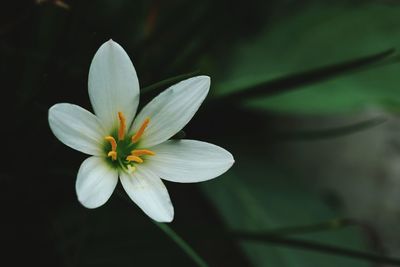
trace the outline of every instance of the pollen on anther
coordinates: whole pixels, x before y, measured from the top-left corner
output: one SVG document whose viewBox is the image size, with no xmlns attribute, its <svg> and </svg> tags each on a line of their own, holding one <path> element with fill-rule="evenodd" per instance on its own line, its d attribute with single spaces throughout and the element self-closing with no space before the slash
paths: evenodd
<svg viewBox="0 0 400 267">
<path fill-rule="evenodd" d="M 114 162 L 117 158 L 117 152 L 115 151 L 110 151 L 107 155 L 107 156 L 112 158 L 112 159 Z"/>
<path fill-rule="evenodd" d="M 130 155 L 128 156 L 127 156 L 126 160 L 135 162 L 139 163 L 143 163 L 143 160 L 139 157 L 134 155 Z"/>
<path fill-rule="evenodd" d="M 150 118 L 146 118 L 143 122 L 139 129 L 135 134 L 135 135 L 132 136 L 132 143 L 135 143 L 140 139 L 148 125 L 150 121 Z"/>
<path fill-rule="evenodd" d="M 139 150 L 134 150 L 130 153 L 135 156 L 147 155 L 154 156 L 155 154 L 156 153 L 152 151 L 147 149 L 137 149 Z"/>
<path fill-rule="evenodd" d="M 111 149 L 112 151 L 116 151 L 117 147 L 117 144 L 115 139 L 113 138 L 115 137 L 110 136 L 106 136 L 105 139 L 106 140 L 111 144 Z"/>
</svg>

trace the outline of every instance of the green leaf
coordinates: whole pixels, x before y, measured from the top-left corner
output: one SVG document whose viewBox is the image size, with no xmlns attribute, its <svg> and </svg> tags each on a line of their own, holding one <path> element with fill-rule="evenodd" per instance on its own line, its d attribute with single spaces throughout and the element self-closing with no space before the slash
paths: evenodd
<svg viewBox="0 0 400 267">
<path fill-rule="evenodd" d="M 330 138 L 335 138 L 340 136 L 353 134 L 362 131 L 378 126 L 386 122 L 388 120 L 383 117 L 376 117 L 357 122 L 351 124 L 333 128 L 308 130 L 285 132 L 280 132 L 276 133 L 276 137 L 281 140 L 291 140 L 295 141 L 302 140 L 314 140 Z"/>
<path fill-rule="evenodd" d="M 253 154 L 252 156 L 236 157 L 236 167 L 222 177 L 207 183 L 202 184 L 202 188 L 219 212 L 223 220 L 231 231 L 268 232 L 275 229 L 305 225 L 340 217 L 340 215 L 322 201 L 319 195 L 309 189 L 299 181 L 299 178 L 289 172 L 272 168 L 261 154 Z M 297 250 L 291 248 L 253 242 L 240 242 L 241 246 L 254 266 L 282 266 L 286 267 L 299 266 L 317 266 L 332 267 L 341 266 L 362 267 L 371 266 L 369 263 L 344 257 L 334 256 L 311 251 Z M 353 227 L 347 227 L 328 231 L 294 235 L 305 240 L 316 241 L 326 244 L 363 251 L 367 251 L 360 229 Z"/>
<path fill-rule="evenodd" d="M 399 59 L 394 49 L 389 49 L 389 50 L 344 62 L 302 72 L 293 74 L 264 82 L 251 87 L 246 88 L 236 92 L 231 93 L 222 97 L 223 100 L 233 102 L 240 102 L 247 99 L 252 98 L 279 94 L 306 86 L 332 79 L 360 71 L 364 71 L 368 69 L 375 68 L 391 64 L 398 63 Z"/>
<path fill-rule="evenodd" d="M 378 263 L 383 264 L 391 264 L 395 266 L 400 266 L 400 258 L 387 257 L 383 255 L 375 253 L 371 253 L 358 250 L 347 249 L 337 246 L 328 245 L 321 243 L 310 241 L 303 240 L 296 238 L 288 238 L 276 235 L 272 235 L 267 233 L 259 233 L 239 232 L 235 232 L 237 233 L 232 233 L 235 238 L 255 242 L 261 242 L 270 243 L 281 246 L 313 251 L 335 255 L 362 260 L 370 262 Z"/>
<path fill-rule="evenodd" d="M 215 87 L 216 95 L 222 95 L 229 94 L 295 73 L 299 73 L 360 57 L 373 54 L 391 47 L 398 47 L 400 43 L 400 22 L 398 18 L 400 14 L 400 6 L 369 3 L 350 5 L 326 3 L 300 9 L 284 20 L 276 20 L 258 36 L 241 44 L 234 48 L 230 61 L 226 63 Z M 273 110 L 281 112 L 292 112 L 309 114 L 347 112 L 361 109 L 374 105 L 393 107 L 398 105 L 400 101 L 399 91 L 400 87 L 400 64 L 392 64 L 314 84 L 310 84 L 298 90 L 271 97 L 260 98 L 244 102 L 245 106 L 252 108 Z"/>
<path fill-rule="evenodd" d="M 170 86 L 183 80 L 195 76 L 199 74 L 199 71 L 196 71 L 192 72 L 179 75 L 172 77 L 166 79 L 155 83 L 151 85 L 145 87 L 141 89 L 141 92 L 142 94 L 151 92 L 157 89 L 162 88 L 163 90 Z"/>
</svg>

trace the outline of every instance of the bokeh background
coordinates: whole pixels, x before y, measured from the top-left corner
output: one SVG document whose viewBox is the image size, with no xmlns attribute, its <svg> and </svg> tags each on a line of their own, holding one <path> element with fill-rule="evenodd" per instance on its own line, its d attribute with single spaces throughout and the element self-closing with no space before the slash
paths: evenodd
<svg viewBox="0 0 400 267">
<path fill-rule="evenodd" d="M 86 156 L 64 146 L 51 134 L 47 121 L 47 109 L 55 103 L 69 102 L 91 109 L 87 92 L 87 76 L 92 57 L 101 44 L 111 38 L 123 46 L 135 65 L 142 88 L 147 88 L 141 96 L 141 106 L 168 86 L 174 81 L 198 74 L 206 74 L 212 77 L 211 94 L 185 130 L 187 138 L 213 142 L 231 151 L 236 160 L 234 167 L 222 177 L 200 184 L 182 184 L 166 183 L 176 210 L 175 220 L 170 225 L 212 266 L 306 266 L 343 267 L 392 266 L 383 263 L 367 261 L 264 240 L 243 240 L 234 232 L 269 233 L 274 230 L 286 237 L 400 258 L 400 123 L 397 118 L 400 105 L 400 66 L 397 53 L 400 43 L 400 3 L 396 1 L 296 1 L 292 0 L 202 1 L 135 1 L 131 0 L 65 1 L 58 0 L 2 1 L 0 12 L 0 53 L 2 162 L 0 173 L 0 238 L 2 245 L 0 261 L 2 266 L 158 266 L 195 266 L 191 259 L 133 204 L 126 202 L 115 193 L 103 207 L 93 210 L 84 209 L 78 202 L 74 190 L 77 169 Z M 150 86 L 162 80 L 161 86 Z"/>
</svg>

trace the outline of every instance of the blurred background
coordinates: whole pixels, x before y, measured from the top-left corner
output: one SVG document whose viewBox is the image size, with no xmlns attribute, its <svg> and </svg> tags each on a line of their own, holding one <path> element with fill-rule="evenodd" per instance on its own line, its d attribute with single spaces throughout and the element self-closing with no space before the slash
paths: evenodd
<svg viewBox="0 0 400 267">
<path fill-rule="evenodd" d="M 400 2 L 394 0 L 356 1 L 295 1 L 291 0 L 203 1 L 147 1 L 117 0 L 80 1 L 56 0 L 2 1 L 0 12 L 0 53 L 2 162 L 0 172 L 0 237 L 3 245 L 0 253 L 2 266 L 144 266 L 196 266 L 191 259 L 133 204 L 126 202 L 115 193 L 103 207 L 94 210 L 84 209 L 77 200 L 74 189 L 77 170 L 86 156 L 63 145 L 50 132 L 47 120 L 48 107 L 60 102 L 71 102 L 91 110 L 87 90 L 87 76 L 92 57 L 101 44 L 111 38 L 122 45 L 134 62 L 142 89 L 141 106 L 172 83 L 197 74 L 208 74 L 212 80 L 210 94 L 198 113 L 185 129 L 186 137 L 218 144 L 232 152 L 236 160 L 235 166 L 222 177 L 200 184 L 178 184 L 166 182 L 176 211 L 175 220 L 169 225 L 180 235 L 212 266 L 325 266 L 364 267 L 398 266 L 337 253 L 325 253 L 309 247 L 293 245 L 292 239 L 339 248 L 400 258 L 400 122 L 397 115 L 400 110 L 400 67 L 397 49 L 400 45 Z M 258 235 L 278 232 L 277 238 L 243 238 L 243 232 Z"/>
</svg>

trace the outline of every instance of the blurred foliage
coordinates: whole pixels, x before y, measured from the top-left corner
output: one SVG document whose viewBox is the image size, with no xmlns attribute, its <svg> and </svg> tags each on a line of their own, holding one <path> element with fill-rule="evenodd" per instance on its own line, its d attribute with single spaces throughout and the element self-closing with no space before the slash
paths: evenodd
<svg viewBox="0 0 400 267">
<path fill-rule="evenodd" d="M 230 149 L 236 156 L 236 160 L 240 165 L 236 165 L 231 171 L 218 179 L 200 185 L 204 192 L 208 195 L 227 225 L 230 231 L 267 232 L 288 227 L 312 224 L 317 222 L 331 220 L 338 217 L 340 213 L 327 203 L 321 200 L 321 196 L 307 188 L 299 175 L 272 160 L 276 152 L 276 146 L 263 144 L 260 139 L 264 132 L 259 132 L 246 142 L 246 147 L 243 143 L 234 145 Z M 372 266 L 362 261 L 321 254 L 314 252 L 279 247 L 266 243 L 261 243 L 249 241 L 242 241 L 241 246 L 249 257 L 253 266 Z M 313 241 L 319 241 L 326 244 L 338 245 L 345 248 L 354 248 L 367 251 L 366 240 L 362 236 L 362 230 L 352 227 L 348 227 L 311 233 L 290 235 Z M 229 138 L 230 144 L 234 144 L 234 138 Z"/>
<path fill-rule="evenodd" d="M 190 266 L 191 261 L 132 204 L 127 205 L 114 196 L 104 207 L 94 210 L 86 210 L 78 204 L 74 190 L 76 171 L 85 156 L 64 146 L 52 136 L 47 123 L 47 109 L 57 102 L 71 102 L 90 109 L 87 93 L 87 74 L 92 57 L 100 44 L 112 37 L 127 50 L 135 65 L 142 87 L 186 73 L 198 71 L 213 78 L 212 94 L 221 97 L 213 104 L 207 102 L 185 130 L 188 138 L 209 141 L 231 150 L 236 158 L 235 168 L 222 177 L 202 185 L 200 191 L 193 185 L 167 184 L 176 210 L 176 219 L 171 225 L 213 266 L 371 266 L 365 262 L 266 245 L 237 242 L 225 234 L 229 229 L 260 230 L 316 222 L 341 216 L 340 210 L 324 202 L 321 197 L 301 183 L 301 178 L 280 166 L 264 153 L 271 145 L 271 113 L 260 113 L 253 110 L 316 114 L 351 111 L 378 104 L 395 108 L 398 103 L 399 65 L 391 64 L 306 86 L 281 95 L 244 101 L 240 106 L 223 100 L 231 93 L 277 78 L 378 53 L 398 46 L 400 5 L 387 1 L 357 1 L 350 3 L 315 3 L 311 1 L 266 1 L 250 0 L 233 4 L 229 1 L 140 1 L 119 0 L 67 1 L 68 9 L 49 1 L 7 1 L 0 10 L 0 74 L 5 102 L 1 107 L 3 123 L 2 139 L 5 158 L 1 167 L 0 192 L 2 207 L 1 234 L 7 247 L 2 253 L 4 262 L 11 260 L 15 266 L 33 263 L 45 266 L 158 266 L 162 264 L 173 266 Z M 301 236 L 308 239 L 354 248 L 369 250 L 365 234 L 352 228 Z M 141 105 L 146 102 L 160 90 L 152 90 L 142 96 Z"/>
<path fill-rule="evenodd" d="M 237 90 L 243 90 L 256 84 L 292 73 L 304 71 L 379 52 L 392 47 L 398 48 L 400 44 L 399 34 L 400 30 L 400 23 L 398 19 L 400 12 L 400 7 L 393 3 L 384 5 L 376 1 L 359 4 L 345 4 L 338 2 L 333 4 L 329 2 L 323 2 L 309 6 L 300 7 L 288 16 L 281 17 L 266 25 L 262 33 L 236 45 L 228 64 L 221 74 L 221 81 L 217 86 L 219 94 L 225 94 Z M 400 69 L 398 63 L 371 69 L 367 71 L 308 86 L 303 89 L 277 96 L 265 98 L 260 98 L 245 102 L 246 107 L 272 110 L 282 112 L 292 112 L 310 114 L 333 113 L 359 110 L 374 105 L 378 105 L 391 108 L 398 106 L 399 98 L 398 92 L 400 81 L 399 75 Z"/>
</svg>

